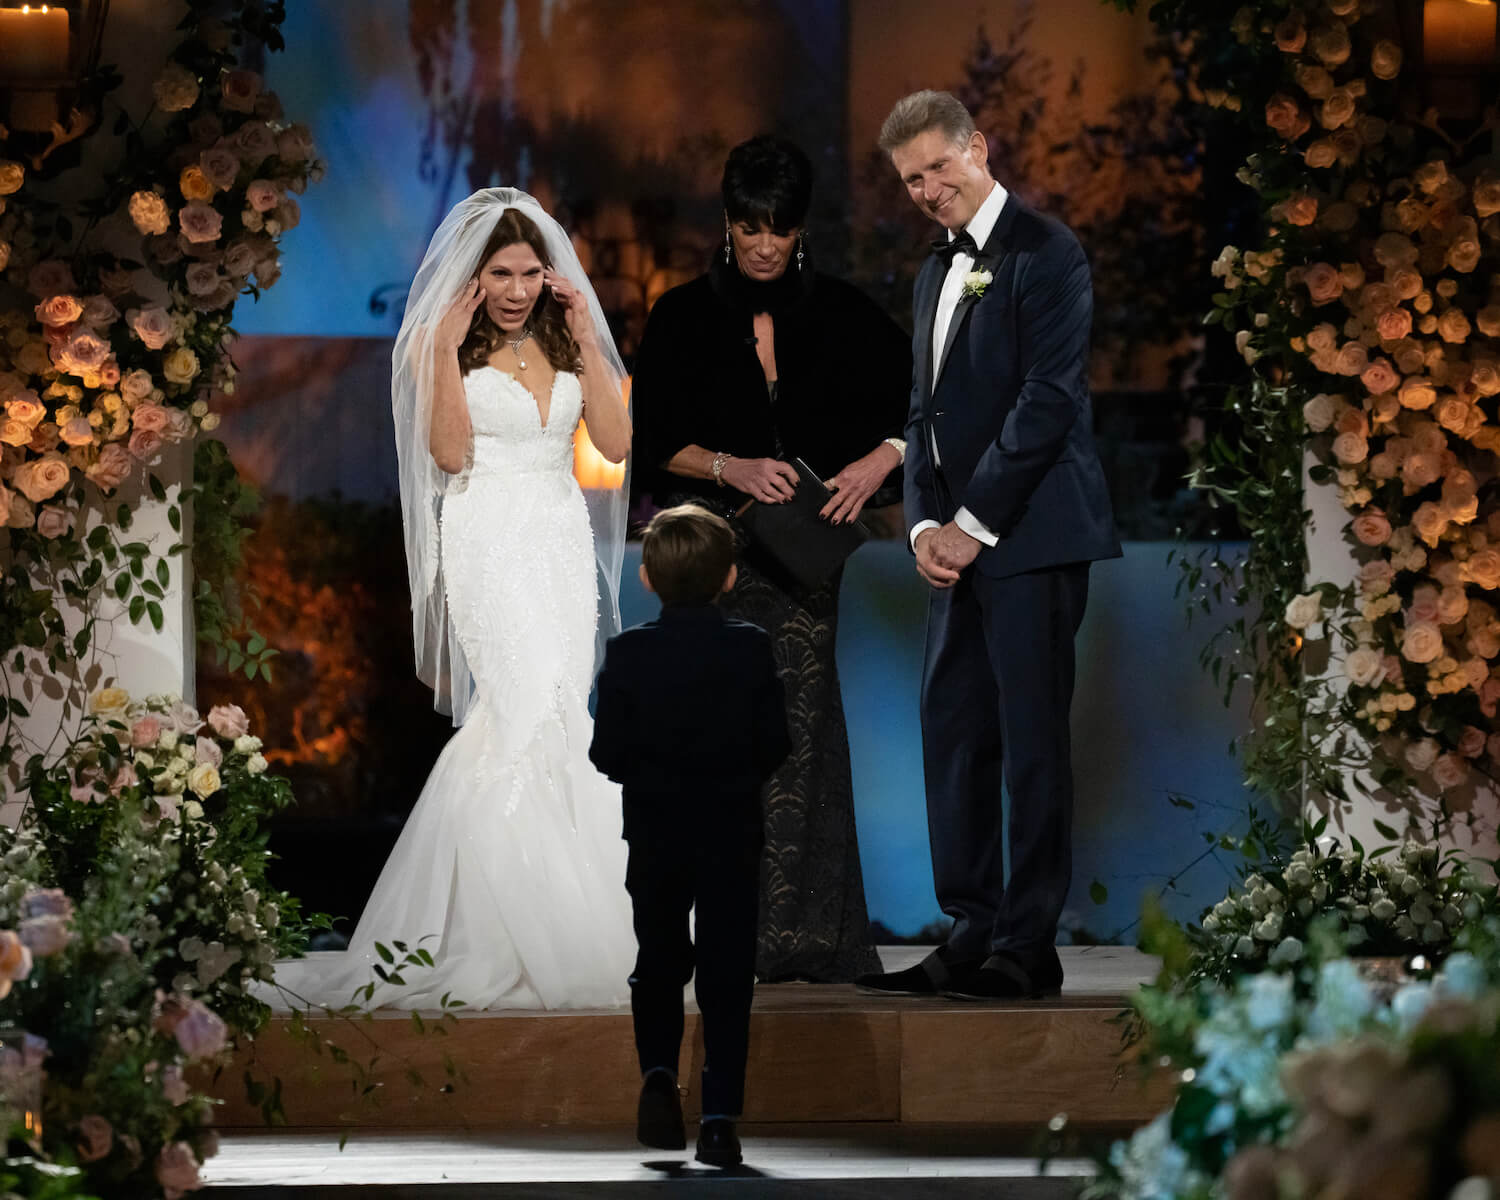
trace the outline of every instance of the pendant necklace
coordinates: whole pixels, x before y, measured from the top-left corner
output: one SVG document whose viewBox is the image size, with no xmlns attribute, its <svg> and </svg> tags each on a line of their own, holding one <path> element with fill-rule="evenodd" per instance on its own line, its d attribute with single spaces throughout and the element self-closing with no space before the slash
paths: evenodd
<svg viewBox="0 0 1500 1200">
<path fill-rule="evenodd" d="M 529 331 L 523 331 L 521 337 L 515 340 L 505 339 L 506 343 L 511 349 L 516 358 L 519 369 L 523 371 L 527 369 L 527 365 L 520 353 L 520 348 L 531 336 Z"/>
</svg>

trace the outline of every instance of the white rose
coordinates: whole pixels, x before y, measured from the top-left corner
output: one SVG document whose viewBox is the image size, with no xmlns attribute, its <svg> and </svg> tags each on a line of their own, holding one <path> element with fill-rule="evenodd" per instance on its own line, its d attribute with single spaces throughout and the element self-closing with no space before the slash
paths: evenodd
<svg viewBox="0 0 1500 1200">
<path fill-rule="evenodd" d="M 1353 685 L 1366 687 L 1374 685 L 1384 675 L 1384 657 L 1381 651 L 1369 646 L 1362 646 L 1349 653 L 1344 662 L 1344 673 Z"/>
<path fill-rule="evenodd" d="M 1333 397 L 1325 393 L 1320 393 L 1308 400 L 1303 407 L 1304 418 L 1310 431 L 1316 433 L 1321 433 L 1331 427 L 1335 414 Z"/>
<path fill-rule="evenodd" d="M 1408 746 L 1404 756 L 1407 764 L 1413 771 L 1422 772 L 1428 770 L 1436 760 L 1440 749 L 1435 740 L 1428 738 L 1424 738 Z M 1372 912 L 1379 918 L 1382 906 L 1377 904 L 1372 906 Z"/>
<path fill-rule="evenodd" d="M 267 767 L 267 759 L 259 753 L 254 753 L 246 762 L 245 767 L 248 774 L 257 775 L 264 772 Z"/>
<path fill-rule="evenodd" d="M 1321 597 L 1319 593 L 1314 592 L 1294 597 L 1287 605 L 1284 616 L 1285 622 L 1289 627 L 1302 630 L 1321 619 Z"/>
</svg>

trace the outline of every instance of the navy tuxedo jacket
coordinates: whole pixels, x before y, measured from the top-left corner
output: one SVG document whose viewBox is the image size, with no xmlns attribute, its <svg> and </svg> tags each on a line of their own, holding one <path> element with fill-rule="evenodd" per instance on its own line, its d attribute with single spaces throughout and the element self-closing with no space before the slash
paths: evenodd
<svg viewBox="0 0 1500 1200">
<path fill-rule="evenodd" d="M 589 754 L 598 770 L 623 786 L 625 837 L 654 828 L 680 826 L 685 830 L 741 829 L 759 840 L 761 827 L 760 790 L 791 750 L 783 686 L 778 678 L 769 637 L 759 626 L 725 617 L 715 605 L 663 608 L 660 618 L 628 629 L 609 641 L 598 681 L 594 732 Z"/>
<path fill-rule="evenodd" d="M 964 506 L 999 538 L 998 545 L 981 550 L 974 565 L 986 576 L 1004 577 L 1042 568 L 1120 556 L 1106 483 L 1095 446 L 1087 370 L 1092 301 L 1090 270 L 1082 248 L 1068 227 L 1025 206 L 1011 193 L 972 270 L 989 270 L 994 277 L 980 297 L 962 297 L 949 325 L 945 349 L 932 346 L 934 318 L 946 268 L 935 254 L 923 265 L 914 287 L 914 380 L 906 434 L 905 511 L 908 530 L 921 520 L 947 522 Z M 935 353 L 942 365 L 934 387 L 932 366 Z"/>
</svg>

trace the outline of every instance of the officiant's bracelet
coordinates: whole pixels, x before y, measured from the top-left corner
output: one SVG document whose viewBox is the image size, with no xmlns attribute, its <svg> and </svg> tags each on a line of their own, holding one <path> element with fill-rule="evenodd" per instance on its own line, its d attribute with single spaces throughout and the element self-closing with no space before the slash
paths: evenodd
<svg viewBox="0 0 1500 1200">
<path fill-rule="evenodd" d="M 898 463 L 904 463 L 907 442 L 903 439 L 894 437 L 883 439 L 885 444 L 890 445 L 898 452 Z"/>
<path fill-rule="evenodd" d="M 711 467 L 713 479 L 720 488 L 725 486 L 722 476 L 724 468 L 732 456 L 726 452 L 719 452 L 714 457 Z"/>
</svg>

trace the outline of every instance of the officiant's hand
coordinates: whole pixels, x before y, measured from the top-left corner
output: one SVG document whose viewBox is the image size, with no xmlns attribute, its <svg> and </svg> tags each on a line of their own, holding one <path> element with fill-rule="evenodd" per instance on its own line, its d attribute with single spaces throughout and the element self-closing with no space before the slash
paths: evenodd
<svg viewBox="0 0 1500 1200">
<path fill-rule="evenodd" d="M 722 478 L 725 483 L 757 500 L 767 503 L 781 503 L 792 498 L 798 478 L 796 471 L 788 464 L 775 458 L 743 458 L 731 457 L 722 469 Z"/>
<path fill-rule="evenodd" d="M 899 451 L 883 441 L 874 451 L 851 463 L 826 483 L 833 496 L 820 512 L 820 516 L 836 524 L 848 523 L 857 519 L 864 505 L 901 461 Z"/>
<path fill-rule="evenodd" d="M 933 550 L 939 529 L 928 528 L 918 535 L 913 545 L 918 573 L 933 588 L 944 589 L 952 586 L 959 580 L 959 572 L 941 565 L 933 558 Z"/>
<path fill-rule="evenodd" d="M 449 354 L 456 353 L 468 335 L 473 319 L 473 315 L 484 299 L 484 294 L 477 279 L 472 279 L 463 288 L 437 324 L 433 343 L 436 350 Z"/>
</svg>

